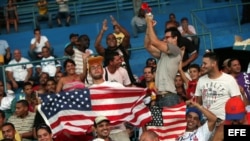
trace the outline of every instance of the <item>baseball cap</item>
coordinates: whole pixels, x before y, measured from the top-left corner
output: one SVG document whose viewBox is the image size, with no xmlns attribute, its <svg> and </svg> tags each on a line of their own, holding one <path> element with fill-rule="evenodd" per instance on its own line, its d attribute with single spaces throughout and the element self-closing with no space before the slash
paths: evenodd
<svg viewBox="0 0 250 141">
<path fill-rule="evenodd" d="M 78 37 L 80 35 L 73 33 L 71 33 L 69 37 L 70 40 L 72 37 Z"/>
<path fill-rule="evenodd" d="M 97 57 L 92 57 L 88 58 L 88 65 L 90 66 L 94 64 L 102 64 L 103 60 L 103 57 L 101 56 L 95 56 Z"/>
<path fill-rule="evenodd" d="M 225 106 L 226 120 L 240 120 L 244 118 L 246 112 L 245 105 L 242 99 L 238 97 L 233 97 L 231 98 L 227 101 Z"/>
<path fill-rule="evenodd" d="M 100 116 L 96 117 L 94 122 L 95 124 L 96 125 L 104 121 L 110 122 L 110 121 L 107 117 L 103 116 Z"/>
<path fill-rule="evenodd" d="M 193 112 L 197 114 L 200 120 L 202 119 L 202 112 L 196 108 L 194 107 L 189 107 L 187 110 L 187 114 L 190 114 L 188 113 Z"/>
</svg>

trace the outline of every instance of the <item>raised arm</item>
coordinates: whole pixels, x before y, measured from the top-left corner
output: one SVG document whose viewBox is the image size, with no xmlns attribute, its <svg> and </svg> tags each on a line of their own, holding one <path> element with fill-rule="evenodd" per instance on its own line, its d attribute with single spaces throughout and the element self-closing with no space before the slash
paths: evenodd
<svg viewBox="0 0 250 141">
<path fill-rule="evenodd" d="M 104 19 L 102 26 L 102 28 L 99 33 L 95 41 L 95 48 L 98 54 L 102 56 L 106 55 L 105 54 L 105 49 L 101 44 L 101 42 L 104 32 L 108 29 L 107 24 L 107 19 Z"/>
<path fill-rule="evenodd" d="M 80 78 L 84 83 L 87 75 L 87 60 L 90 55 L 91 55 L 90 52 L 91 51 L 86 51 L 86 53 L 83 53 L 82 57 L 83 59 L 83 73 L 80 74 Z"/>
<path fill-rule="evenodd" d="M 189 80 L 186 76 L 185 73 L 182 68 L 182 63 L 181 60 L 178 68 L 178 72 L 179 71 L 181 77 L 184 82 L 186 86 L 188 86 Z"/>
<path fill-rule="evenodd" d="M 148 15 L 146 15 L 147 28 L 147 32 L 146 34 L 148 37 L 151 43 L 151 45 L 159 50 L 158 52 L 160 53 L 161 52 L 168 53 L 168 49 L 169 51 L 167 43 L 158 39 L 156 35 L 153 27 L 156 23 L 153 19 L 152 16 Z M 155 54 L 156 53 L 155 51 L 157 50 L 151 50 L 151 52 L 149 53 L 153 54 L 151 53 Z M 153 51 L 155 52 L 152 52 Z"/>
<path fill-rule="evenodd" d="M 130 35 L 127 30 L 118 23 L 112 15 L 110 16 L 112 24 L 115 26 L 117 26 L 124 35 L 125 36 L 121 44 L 123 44 L 121 45 L 127 49 L 129 47 L 130 43 Z"/>
</svg>

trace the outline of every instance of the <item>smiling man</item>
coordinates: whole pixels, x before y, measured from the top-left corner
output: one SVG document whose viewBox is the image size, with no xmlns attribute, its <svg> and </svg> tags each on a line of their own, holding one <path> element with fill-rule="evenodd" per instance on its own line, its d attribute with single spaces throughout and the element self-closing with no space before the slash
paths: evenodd
<svg viewBox="0 0 250 141">
<path fill-rule="evenodd" d="M 103 139 L 105 141 L 112 141 L 110 137 L 109 138 L 110 132 L 110 121 L 107 117 L 103 116 L 99 116 L 95 118 L 94 125 L 95 131 L 97 135 L 96 138 Z"/>
</svg>

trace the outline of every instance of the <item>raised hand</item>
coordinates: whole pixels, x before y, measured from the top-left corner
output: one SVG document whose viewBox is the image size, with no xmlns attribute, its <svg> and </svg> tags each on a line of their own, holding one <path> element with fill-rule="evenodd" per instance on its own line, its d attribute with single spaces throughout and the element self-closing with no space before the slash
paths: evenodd
<svg viewBox="0 0 250 141">
<path fill-rule="evenodd" d="M 107 19 L 104 19 L 103 21 L 102 30 L 106 31 L 108 28 L 107 23 Z"/>
<path fill-rule="evenodd" d="M 112 15 L 110 15 L 110 18 L 113 25 L 118 25 L 118 23 Z"/>
</svg>

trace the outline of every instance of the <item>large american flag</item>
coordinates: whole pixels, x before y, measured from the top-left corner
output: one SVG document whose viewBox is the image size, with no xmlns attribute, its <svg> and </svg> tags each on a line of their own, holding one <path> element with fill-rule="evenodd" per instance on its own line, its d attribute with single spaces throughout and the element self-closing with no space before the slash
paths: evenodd
<svg viewBox="0 0 250 141">
<path fill-rule="evenodd" d="M 87 132 L 93 124 L 94 118 L 101 115 L 106 116 L 111 120 L 111 124 L 115 125 L 126 121 L 136 126 L 142 126 L 151 120 L 151 114 L 149 110 L 142 101 L 146 93 L 145 89 L 139 88 L 119 88 L 99 87 L 97 88 L 86 89 L 67 92 L 62 92 L 58 94 L 44 95 L 41 96 L 42 104 L 38 106 L 38 110 L 47 123 L 51 126 L 52 131 L 55 136 L 62 132 L 66 132 L 72 135 L 77 135 L 82 134 Z"/>
<path fill-rule="evenodd" d="M 172 107 L 168 107 L 160 108 L 156 106 L 155 106 L 150 109 L 152 113 L 153 119 L 150 123 L 147 124 L 147 129 L 155 131 L 159 137 L 160 141 L 176 141 L 176 138 L 184 133 L 186 128 L 186 105 L 183 101 L 183 103 L 181 103 Z"/>
</svg>

